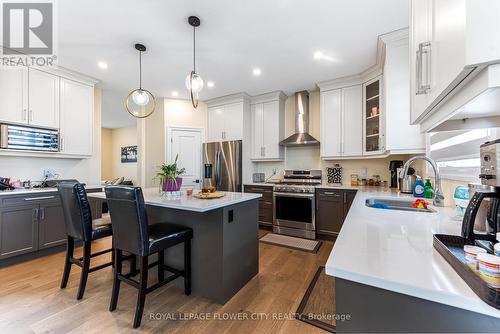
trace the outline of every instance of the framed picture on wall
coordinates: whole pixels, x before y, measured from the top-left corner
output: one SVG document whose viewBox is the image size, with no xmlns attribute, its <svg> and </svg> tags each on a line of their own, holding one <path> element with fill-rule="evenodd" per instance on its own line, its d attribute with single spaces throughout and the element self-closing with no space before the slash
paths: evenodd
<svg viewBox="0 0 500 334">
<path fill-rule="evenodd" d="M 137 146 L 127 146 L 125 147 L 121 147 L 121 162 L 124 163 L 130 163 L 137 162 Z"/>
</svg>

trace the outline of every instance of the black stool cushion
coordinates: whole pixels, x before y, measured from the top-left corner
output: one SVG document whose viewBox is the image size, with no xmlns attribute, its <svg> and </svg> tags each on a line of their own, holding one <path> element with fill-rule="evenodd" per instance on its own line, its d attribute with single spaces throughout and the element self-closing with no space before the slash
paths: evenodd
<svg viewBox="0 0 500 334">
<path fill-rule="evenodd" d="M 149 238 L 149 254 L 155 253 L 162 250 L 184 241 L 192 238 L 193 234 L 193 230 L 190 228 L 173 224 L 167 223 L 156 223 L 148 226 Z"/>
</svg>

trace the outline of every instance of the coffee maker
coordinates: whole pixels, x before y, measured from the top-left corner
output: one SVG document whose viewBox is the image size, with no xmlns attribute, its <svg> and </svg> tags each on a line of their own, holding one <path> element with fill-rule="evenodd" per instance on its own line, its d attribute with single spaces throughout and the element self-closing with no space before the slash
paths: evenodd
<svg viewBox="0 0 500 334">
<path fill-rule="evenodd" d="M 398 179 L 399 177 L 398 172 L 398 168 L 401 168 L 403 165 L 403 161 L 399 160 L 391 160 L 389 165 L 389 169 L 391 173 L 391 188 L 398 188 Z"/>
<path fill-rule="evenodd" d="M 478 188 L 470 200 L 463 219 L 462 228 L 462 236 L 468 244 L 477 244 L 486 248 L 492 250 L 496 239 L 496 233 L 500 231 L 500 174 L 498 171 L 500 167 L 500 139 L 484 143 L 480 147 L 481 172 L 479 176 L 482 185 L 487 187 Z M 488 198 L 489 204 L 487 208 L 485 227 L 485 231 L 475 231 L 474 227 L 477 214 L 482 202 Z"/>
</svg>

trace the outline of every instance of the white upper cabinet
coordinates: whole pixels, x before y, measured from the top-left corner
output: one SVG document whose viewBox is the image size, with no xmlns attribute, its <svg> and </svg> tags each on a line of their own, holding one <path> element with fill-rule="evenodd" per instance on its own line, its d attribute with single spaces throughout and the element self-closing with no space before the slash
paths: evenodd
<svg viewBox="0 0 500 334">
<path fill-rule="evenodd" d="M 409 55 L 408 40 L 408 30 L 406 29 L 393 33 L 389 36 L 383 37 L 386 45 L 384 65 L 384 74 L 382 79 L 383 95 L 382 105 L 383 107 L 381 115 L 384 120 L 385 128 L 385 150 L 389 151 L 394 154 L 410 154 L 425 153 L 425 137 L 420 131 L 420 125 L 410 125 L 410 69 L 408 59 Z"/>
<path fill-rule="evenodd" d="M 223 106 L 214 107 L 208 108 L 208 125 L 207 142 L 213 142 L 225 140 L 224 139 L 225 123 L 224 110 Z"/>
<path fill-rule="evenodd" d="M 208 112 L 208 119 L 207 142 L 227 141 L 238 140 L 243 140 L 247 131 L 249 135 L 249 131 L 250 130 L 245 130 L 245 125 L 249 129 L 249 97 L 245 94 L 235 94 L 233 95 L 217 98 L 206 101 Z"/>
<path fill-rule="evenodd" d="M 239 140 L 243 139 L 243 103 L 231 103 L 233 104 L 222 105 L 208 108 L 208 142 L 222 141 Z"/>
<path fill-rule="evenodd" d="M 354 85 L 356 86 L 347 87 L 342 89 L 342 130 L 343 128 L 342 135 L 341 151 L 343 157 L 350 156 L 360 156 L 362 153 L 362 143 L 360 139 L 362 135 L 362 127 L 359 126 L 362 116 L 362 90 L 361 85 Z"/>
<path fill-rule="evenodd" d="M 341 89 L 337 89 L 333 90 L 327 91 L 320 93 L 320 122 L 321 126 L 320 133 L 320 150 L 322 158 L 335 157 L 341 156 L 341 136 L 342 128 L 341 124 L 342 104 L 342 94 Z M 361 118 L 360 116 L 358 127 L 361 125 Z M 359 135 L 359 141 L 361 144 L 361 135 Z"/>
<path fill-rule="evenodd" d="M 30 125 L 52 128 L 59 128 L 59 93 L 60 77 L 52 74 L 36 70 L 30 68 L 29 71 L 29 97 L 28 95 L 29 107 L 28 116 Z"/>
<path fill-rule="evenodd" d="M 58 129 L 59 125 L 59 76 L 22 66 L 16 66 L 16 67 L 0 70 L 0 106 L 1 110 L 0 117 L 0 121 L 10 123 L 27 124 L 40 127 Z"/>
<path fill-rule="evenodd" d="M 278 144 L 284 139 L 284 106 L 286 95 L 281 92 L 275 92 L 252 97 L 251 112 L 251 138 L 252 142 L 251 149 L 251 160 L 257 161 L 283 160 L 284 156 L 284 148 Z"/>
<path fill-rule="evenodd" d="M 500 31 L 500 0 L 411 0 L 410 40 L 411 92 L 411 119 L 413 123 L 419 123 L 439 112 L 440 108 L 455 95 L 460 94 L 465 86 L 477 76 L 487 65 L 500 62 L 500 45 L 498 38 Z M 437 118 L 444 119 L 450 115 L 443 115 Z"/>
<path fill-rule="evenodd" d="M 252 136 L 252 151 L 251 156 L 252 160 L 256 160 L 263 159 L 264 155 L 263 149 L 264 147 L 264 105 L 261 103 L 257 104 L 252 104 L 251 107 Z"/>
<path fill-rule="evenodd" d="M 14 68 L 0 68 L 0 122 L 17 123 L 28 123 L 28 70 L 26 67 L 18 66 Z"/>
<path fill-rule="evenodd" d="M 93 141 L 93 121 L 94 99 L 94 87 L 67 79 L 61 78 L 61 105 L 60 152 L 69 155 L 83 155 L 85 156 L 92 155 Z"/>
<path fill-rule="evenodd" d="M 343 157 L 351 157 L 362 156 L 362 138 L 363 134 L 362 119 L 362 85 L 355 85 L 332 90 L 324 91 L 320 92 L 320 112 L 321 134 L 320 144 L 321 158 L 328 159 Z"/>
<path fill-rule="evenodd" d="M 224 106 L 224 136 L 223 140 L 243 140 L 243 102 L 229 104 Z"/>
</svg>

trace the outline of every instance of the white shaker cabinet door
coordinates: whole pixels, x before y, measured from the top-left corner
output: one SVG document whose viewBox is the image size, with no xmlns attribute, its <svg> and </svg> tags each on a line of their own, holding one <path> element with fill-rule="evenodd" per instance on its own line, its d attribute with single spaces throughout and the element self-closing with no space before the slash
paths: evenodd
<svg viewBox="0 0 500 334">
<path fill-rule="evenodd" d="M 227 141 L 232 140 L 243 140 L 243 103 L 232 103 L 224 106 L 224 118 L 225 122 L 224 131 L 224 136 L 223 140 Z"/>
<path fill-rule="evenodd" d="M 264 117 L 263 128 L 263 154 L 266 159 L 280 159 L 280 148 L 279 144 L 280 138 L 280 110 L 279 101 L 274 101 L 270 102 L 263 103 L 263 113 Z"/>
<path fill-rule="evenodd" d="M 52 128 L 59 128 L 59 97 L 60 77 L 41 71 L 29 68 L 29 123 L 36 126 Z"/>
<path fill-rule="evenodd" d="M 321 131 L 321 144 L 320 148 L 321 152 L 321 156 L 327 158 L 332 157 L 341 156 L 340 148 L 341 142 L 341 134 L 342 130 L 341 126 L 342 104 L 342 94 L 341 89 L 329 90 L 321 93 L 321 111 L 320 115 Z"/>
<path fill-rule="evenodd" d="M 343 156 L 361 156 L 363 152 L 363 129 L 362 125 L 363 119 L 363 107 L 362 102 L 363 98 L 362 85 L 350 86 L 342 89 L 342 102 L 343 106 L 342 121 L 342 133 L 341 152 Z"/>
<path fill-rule="evenodd" d="M 4 68 L 0 69 L 0 122 L 23 123 L 28 123 L 28 69 L 23 66 L 17 66 L 12 68 Z"/>
<path fill-rule="evenodd" d="M 72 155 L 92 155 L 93 141 L 93 124 L 94 102 L 94 91 L 93 87 L 73 81 L 61 78 L 61 145 L 60 149 L 61 153 Z"/>
<path fill-rule="evenodd" d="M 430 100 L 432 76 L 431 73 L 432 69 L 431 66 L 432 31 L 433 18 L 432 17 L 432 0 L 411 0 L 410 45 L 410 102 L 411 100 L 410 120 L 413 125 L 420 116 L 421 116 L 432 101 Z"/>
<path fill-rule="evenodd" d="M 257 104 L 251 105 L 251 110 L 252 132 L 252 159 L 264 159 L 264 106 L 261 102 Z"/>
<path fill-rule="evenodd" d="M 208 129 L 207 142 L 213 142 L 222 141 L 224 136 L 225 114 L 223 106 L 213 107 L 208 109 Z"/>
</svg>

